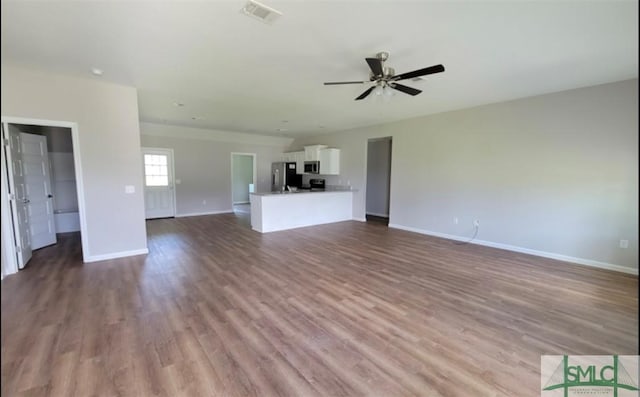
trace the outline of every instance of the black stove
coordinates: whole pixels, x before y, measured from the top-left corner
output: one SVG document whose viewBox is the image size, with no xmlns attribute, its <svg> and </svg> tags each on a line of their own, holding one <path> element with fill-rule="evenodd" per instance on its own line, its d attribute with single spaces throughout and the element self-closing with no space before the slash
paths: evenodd
<svg viewBox="0 0 640 397">
<path fill-rule="evenodd" d="M 325 180 L 323 179 L 310 179 L 308 185 L 303 185 L 299 188 L 312 191 L 324 191 L 325 189 Z"/>
</svg>

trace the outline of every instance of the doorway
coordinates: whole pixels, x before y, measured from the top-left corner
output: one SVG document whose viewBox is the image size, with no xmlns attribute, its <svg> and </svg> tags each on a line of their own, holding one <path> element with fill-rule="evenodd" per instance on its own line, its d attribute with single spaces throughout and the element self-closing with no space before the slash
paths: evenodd
<svg viewBox="0 0 640 397">
<path fill-rule="evenodd" d="M 368 222 L 374 222 L 388 224 L 389 219 L 390 197 L 391 167 L 392 145 L 392 137 L 385 137 L 381 138 L 369 139 L 367 145 L 367 172 L 366 195 L 366 218 Z"/>
<path fill-rule="evenodd" d="M 255 192 L 256 180 L 256 153 L 231 153 L 231 180 L 232 202 L 233 208 L 235 213 L 244 214 L 250 213 L 250 193 Z"/>
<path fill-rule="evenodd" d="M 2 134 L 4 143 L 2 151 L 2 193 L 3 245 L 6 245 L 3 274 L 12 274 L 25 267 L 31 258 L 32 251 L 57 243 L 60 233 L 80 233 L 83 255 L 86 251 L 87 237 L 85 233 L 83 193 L 79 158 L 77 154 L 77 127 L 76 123 L 2 117 Z"/>
<path fill-rule="evenodd" d="M 175 197 L 173 149 L 161 148 L 154 148 L 142 147 L 142 155 L 144 180 L 145 218 L 148 219 L 167 218 L 175 216 Z"/>
</svg>

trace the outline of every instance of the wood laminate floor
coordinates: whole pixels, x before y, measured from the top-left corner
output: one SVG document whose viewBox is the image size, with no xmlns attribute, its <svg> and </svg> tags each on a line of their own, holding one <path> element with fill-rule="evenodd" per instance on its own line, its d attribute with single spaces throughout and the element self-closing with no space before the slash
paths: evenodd
<svg viewBox="0 0 640 397">
<path fill-rule="evenodd" d="M 79 235 L 65 235 L 57 245 L 36 251 L 29 268 L 2 281 L 2 396 L 411 396 L 540 396 L 540 354 L 638 354 L 638 277 L 472 245 L 454 245 L 449 241 L 392 229 L 373 223 L 347 222 L 268 234 L 251 232 L 244 217 L 221 215 L 148 221 L 150 255 L 86 264 L 81 263 Z"/>
</svg>

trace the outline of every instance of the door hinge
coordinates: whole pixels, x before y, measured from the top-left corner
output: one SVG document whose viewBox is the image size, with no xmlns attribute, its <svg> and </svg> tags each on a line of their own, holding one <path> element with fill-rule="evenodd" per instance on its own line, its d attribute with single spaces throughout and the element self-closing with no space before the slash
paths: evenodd
<svg viewBox="0 0 640 397">
<path fill-rule="evenodd" d="M 5 138 L 2 139 L 3 146 L 4 146 L 8 147 L 9 145 L 9 140 Z"/>
<path fill-rule="evenodd" d="M 13 194 L 8 194 L 8 198 L 10 201 L 15 200 L 15 195 Z"/>
</svg>

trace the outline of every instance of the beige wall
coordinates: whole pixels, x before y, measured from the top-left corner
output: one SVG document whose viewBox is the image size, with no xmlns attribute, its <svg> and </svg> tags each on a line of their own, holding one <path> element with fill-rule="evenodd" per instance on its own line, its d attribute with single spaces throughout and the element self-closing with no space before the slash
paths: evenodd
<svg viewBox="0 0 640 397">
<path fill-rule="evenodd" d="M 365 209 L 367 138 L 393 136 L 390 223 L 422 232 L 463 238 L 472 236 L 474 219 L 480 220 L 478 239 L 489 244 L 520 249 L 629 268 L 638 268 L 638 80 L 630 80 L 424 117 L 400 122 L 296 140 L 289 149 L 296 150 L 307 144 L 327 144 L 341 149 L 341 175 L 326 177 L 329 184 L 346 184 L 348 180 L 359 191 L 354 198 L 354 217 L 363 219 Z M 629 249 L 618 248 L 620 239 L 629 240 Z M 456 226 L 454 216 L 460 220 Z"/>
<path fill-rule="evenodd" d="M 176 184 L 176 215 L 180 216 L 232 211 L 231 152 L 256 153 L 257 182 L 256 191 L 270 191 L 271 162 L 280 160 L 284 148 L 289 145 L 292 139 L 287 139 L 253 135 L 157 124 L 153 123 L 141 123 L 142 146 L 147 147 L 170 148 L 174 149 L 174 158 L 175 178 L 180 180 L 181 184 Z"/>
<path fill-rule="evenodd" d="M 84 252 L 85 259 L 97 258 L 146 250 L 146 233 L 144 219 L 144 205 L 142 191 L 142 172 L 140 164 L 140 139 L 136 88 L 107 83 L 96 79 L 70 77 L 3 64 L 1 78 L 2 116 L 73 122 L 77 123 L 79 132 L 79 142 L 86 211 L 88 246 L 89 252 Z M 135 194 L 125 194 L 125 185 L 134 185 Z"/>
</svg>

